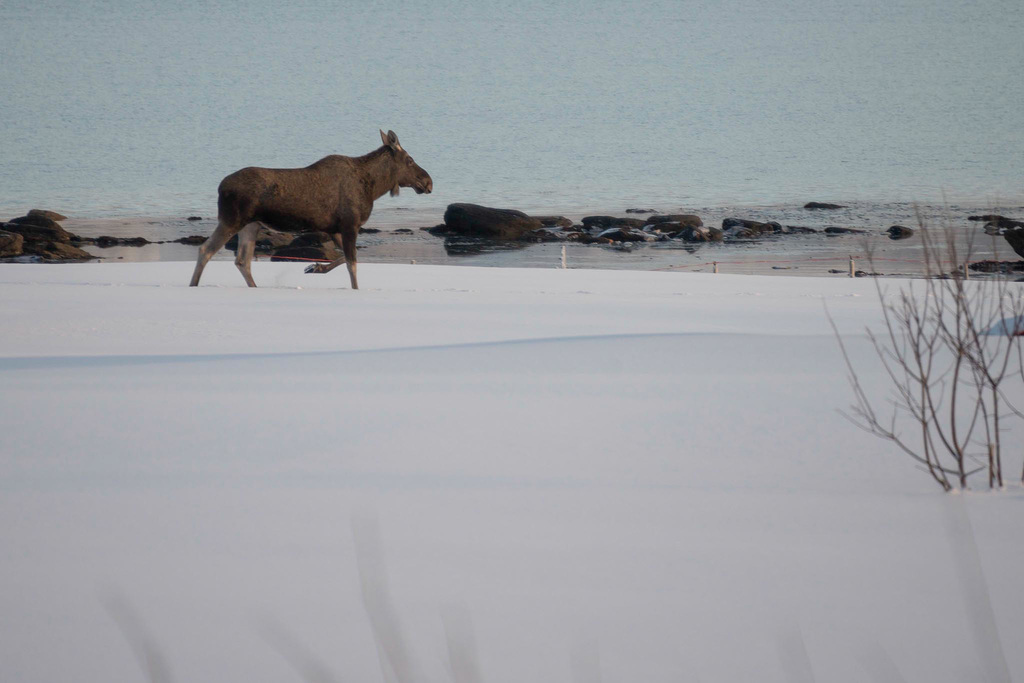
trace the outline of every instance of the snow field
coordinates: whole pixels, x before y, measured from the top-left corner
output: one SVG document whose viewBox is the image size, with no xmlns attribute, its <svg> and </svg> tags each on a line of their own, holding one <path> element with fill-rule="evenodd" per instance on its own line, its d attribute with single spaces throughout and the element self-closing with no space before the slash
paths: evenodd
<svg viewBox="0 0 1024 683">
<path fill-rule="evenodd" d="M 868 386 L 881 393 L 886 385 L 861 331 L 880 322 L 874 284 L 865 280 L 360 264 L 361 291 L 349 291 L 343 269 L 326 276 L 305 275 L 296 264 L 254 263 L 257 290 L 247 290 L 232 263 L 212 262 L 199 289 L 185 287 L 193 266 L 185 263 L 0 266 L 0 436 L 0 678 L 7 680 L 140 680 L 144 676 L 104 603 L 113 598 L 129 605 L 152 636 L 177 680 L 300 681 L 286 654 L 297 648 L 336 671 L 340 680 L 384 680 L 361 592 L 354 530 L 367 518 L 378 528 L 386 583 L 420 679 L 449 681 L 444 619 L 454 612 L 469 619 L 485 681 L 582 679 L 595 670 L 606 680 L 797 681 L 808 666 L 817 680 L 878 680 L 878 667 L 896 667 L 908 681 L 983 680 L 990 654 L 971 639 L 980 618 L 975 592 L 965 591 L 952 548 L 966 548 L 963 526 L 949 522 L 967 510 L 1010 672 L 1024 676 L 1024 654 L 1014 647 L 1024 633 L 1022 490 L 946 496 L 893 447 L 857 430 L 837 412 L 851 403 L 842 360 L 823 311 L 828 305 Z"/>
</svg>

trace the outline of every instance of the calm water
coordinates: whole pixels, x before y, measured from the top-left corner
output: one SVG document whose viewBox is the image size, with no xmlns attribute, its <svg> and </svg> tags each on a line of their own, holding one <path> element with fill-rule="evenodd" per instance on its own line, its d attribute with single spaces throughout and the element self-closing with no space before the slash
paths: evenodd
<svg viewBox="0 0 1024 683">
<path fill-rule="evenodd" d="M 434 177 L 436 193 L 426 198 L 407 193 L 383 206 L 432 211 L 458 200 L 533 210 L 800 203 L 811 199 L 870 203 L 968 201 L 983 205 L 1024 203 L 1024 8 L 1020 0 L 860 0 L 608 2 L 458 1 L 355 3 L 252 0 L 216 3 L 71 0 L 4 0 L 0 5 L 0 215 L 14 215 L 37 205 L 79 217 L 208 215 L 215 211 L 215 189 L 222 176 L 245 165 L 303 166 L 327 153 L 362 154 L 379 145 L 378 128 L 395 129 L 405 146 Z"/>
</svg>

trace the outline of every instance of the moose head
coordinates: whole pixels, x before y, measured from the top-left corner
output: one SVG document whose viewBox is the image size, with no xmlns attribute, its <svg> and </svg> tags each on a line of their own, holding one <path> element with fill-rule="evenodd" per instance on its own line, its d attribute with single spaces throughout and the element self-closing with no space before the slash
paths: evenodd
<svg viewBox="0 0 1024 683">
<path fill-rule="evenodd" d="M 386 134 L 380 129 L 380 134 L 384 144 L 392 153 L 396 162 L 397 172 L 396 184 L 390 191 L 391 196 L 398 196 L 400 187 L 412 187 L 417 194 L 428 193 L 432 192 L 432 179 L 426 171 L 416 164 L 412 157 L 406 152 L 399 142 L 396 134 L 389 130 Z"/>
</svg>

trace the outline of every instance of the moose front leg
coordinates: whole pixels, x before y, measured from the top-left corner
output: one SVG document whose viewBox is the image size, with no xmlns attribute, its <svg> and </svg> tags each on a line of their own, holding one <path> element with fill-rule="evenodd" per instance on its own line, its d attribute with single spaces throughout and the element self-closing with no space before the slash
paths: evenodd
<svg viewBox="0 0 1024 683">
<path fill-rule="evenodd" d="M 332 233 L 332 239 L 344 255 L 329 263 L 319 263 L 308 266 L 304 272 L 322 274 L 327 273 L 339 266 L 347 263 L 352 289 L 358 289 L 356 273 L 356 248 L 355 244 L 356 240 L 354 235 L 347 239 L 340 233 Z"/>
</svg>

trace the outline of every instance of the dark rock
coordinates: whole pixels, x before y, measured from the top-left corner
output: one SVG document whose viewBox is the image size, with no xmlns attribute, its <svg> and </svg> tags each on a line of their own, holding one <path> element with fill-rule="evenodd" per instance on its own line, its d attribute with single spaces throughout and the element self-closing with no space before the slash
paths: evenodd
<svg viewBox="0 0 1024 683">
<path fill-rule="evenodd" d="M 633 208 L 625 209 L 625 213 L 630 214 L 639 214 L 652 213 L 656 213 L 655 209 Z"/>
<path fill-rule="evenodd" d="M 87 237 L 78 235 L 73 233 L 69 233 L 71 239 L 71 243 L 76 246 L 83 243 L 89 244 L 93 244 L 96 242 L 96 238 L 92 237 Z"/>
<path fill-rule="evenodd" d="M 67 220 L 67 217 L 59 213 L 47 210 L 37 209 L 30 209 L 27 214 L 29 216 L 40 216 L 55 221 Z"/>
<path fill-rule="evenodd" d="M 994 215 L 989 216 L 983 216 L 969 217 L 969 220 L 985 218 L 990 219 L 985 226 L 987 232 L 991 234 L 995 231 L 991 229 L 1001 230 L 1019 228 L 1024 227 L 1024 222 L 1013 220 L 1002 216 Z"/>
<path fill-rule="evenodd" d="M 447 254 L 451 256 L 465 256 L 492 252 L 517 250 L 525 248 L 527 243 L 521 241 L 495 240 L 491 238 L 484 238 L 450 234 L 445 237 L 444 246 Z"/>
<path fill-rule="evenodd" d="M 787 234 L 816 234 L 819 232 L 816 229 L 804 226 L 798 226 L 788 225 L 784 227 Z"/>
<path fill-rule="evenodd" d="M 1024 228 L 1007 229 L 1004 234 L 1004 237 L 1015 253 L 1023 258 L 1024 258 Z"/>
<path fill-rule="evenodd" d="M 189 221 L 200 221 L 204 219 L 200 216 L 191 216 L 187 217 L 188 222 Z"/>
<path fill-rule="evenodd" d="M 534 216 L 534 218 L 540 221 L 543 227 L 563 227 L 565 228 L 572 227 L 573 223 L 571 220 L 563 216 Z"/>
<path fill-rule="evenodd" d="M 730 237 L 738 239 L 754 239 L 784 232 L 783 226 L 776 222 L 759 222 L 746 219 L 732 218 L 725 218 L 722 223 L 722 228 L 723 232 L 728 233 Z"/>
<path fill-rule="evenodd" d="M 431 227 L 424 227 L 420 230 L 424 230 L 433 235 L 438 236 L 443 236 L 449 234 L 449 229 L 447 225 L 443 224 L 441 224 Z"/>
<path fill-rule="evenodd" d="M 648 223 L 646 220 L 608 216 L 589 216 L 583 218 L 582 221 L 584 228 L 591 229 L 626 228 L 641 228 Z"/>
<path fill-rule="evenodd" d="M 33 241 L 53 241 L 70 243 L 71 235 L 53 220 L 42 217 L 30 217 L 26 216 L 4 224 L 0 228 L 8 232 L 14 232 L 22 235 L 26 242 Z M 37 224 L 44 221 L 45 225 Z"/>
<path fill-rule="evenodd" d="M 8 222 L 19 224 L 28 225 L 32 225 L 40 227 L 55 229 L 62 229 L 60 225 L 54 220 L 46 216 L 38 214 L 31 214 L 12 219 Z"/>
<path fill-rule="evenodd" d="M 1024 272 L 1024 261 L 995 261 L 987 260 L 985 261 L 980 261 L 969 264 L 969 269 L 977 272 L 990 273 Z"/>
<path fill-rule="evenodd" d="M 24 239 L 23 235 L 11 232 L 0 231 L 0 257 L 13 257 L 21 255 L 23 251 Z"/>
<path fill-rule="evenodd" d="M 856 270 L 854 274 L 856 278 L 857 277 L 879 277 L 883 275 L 883 274 L 875 272 L 869 272 L 861 270 Z"/>
<path fill-rule="evenodd" d="M 197 235 L 191 235 L 174 240 L 175 243 L 179 243 L 187 245 L 200 245 L 204 243 L 207 238 L 203 236 Z"/>
<path fill-rule="evenodd" d="M 59 261 L 72 260 L 76 261 L 94 259 L 93 255 L 68 243 L 57 241 L 26 241 L 24 245 L 24 253 L 39 256 L 48 261 Z"/>
<path fill-rule="evenodd" d="M 995 224 L 999 227 L 1024 227 L 1024 223 L 1010 219 L 1001 215 L 988 214 L 984 215 L 979 215 L 969 216 L 966 220 L 973 221 L 982 221 Z"/>
<path fill-rule="evenodd" d="M 657 215 L 651 216 L 646 219 L 646 223 L 656 225 L 663 223 L 677 223 L 685 227 L 698 227 L 703 226 L 702 220 L 699 216 L 690 214 L 671 214 L 667 215 Z"/>
<path fill-rule="evenodd" d="M 382 231 L 379 229 L 371 228 L 367 228 L 361 227 L 358 232 L 360 234 L 376 234 Z"/>
<path fill-rule="evenodd" d="M 519 239 L 522 241 L 539 243 L 544 242 L 553 242 L 566 241 L 568 233 L 552 229 L 548 227 L 543 227 L 525 234 Z"/>
<path fill-rule="evenodd" d="M 891 239 L 896 240 L 900 240 L 909 238 L 913 236 L 915 230 L 899 225 L 893 225 L 886 231 Z"/>
<path fill-rule="evenodd" d="M 854 234 L 863 234 L 867 232 L 867 230 L 841 227 L 826 227 L 823 232 L 829 235 Z"/>
<path fill-rule="evenodd" d="M 603 231 L 595 236 L 599 239 L 603 238 L 616 242 L 630 242 L 651 241 L 655 240 L 654 236 L 637 229 L 628 227 L 613 227 Z"/>
<path fill-rule="evenodd" d="M 809 202 L 802 208 L 809 209 L 837 209 L 846 208 L 846 205 L 841 205 L 829 203 L 819 202 Z"/>
<path fill-rule="evenodd" d="M 396 234 L 412 234 L 413 230 L 406 228 L 400 228 L 393 231 Z"/>
<path fill-rule="evenodd" d="M 278 248 L 286 246 L 290 244 L 294 237 L 294 233 L 280 231 L 261 224 L 257 232 L 255 250 L 258 253 L 269 253 Z M 238 245 L 238 236 L 237 234 L 227 241 L 225 246 L 232 251 L 237 251 Z"/>
<path fill-rule="evenodd" d="M 581 236 L 579 240 L 582 244 L 612 244 L 614 241 L 607 237 L 599 237 L 586 233 L 581 233 Z"/>
<path fill-rule="evenodd" d="M 326 244 L 333 244 L 333 240 L 329 234 L 325 232 L 310 232 L 302 233 L 294 237 L 290 243 L 286 246 L 290 248 L 308 247 L 321 248 Z"/>
<path fill-rule="evenodd" d="M 673 236 L 687 242 L 719 242 L 723 241 L 724 235 L 723 231 L 719 229 L 700 226 L 696 227 L 686 227 L 682 230 Z"/>
<path fill-rule="evenodd" d="M 98 248 L 107 248 L 117 246 L 135 246 L 133 247 L 143 246 L 150 243 L 148 240 L 142 237 L 126 238 L 121 238 L 110 236 L 102 236 L 95 238 L 94 242 Z"/>
<path fill-rule="evenodd" d="M 503 240 L 513 240 L 533 230 L 543 227 L 540 221 L 516 210 L 500 209 L 465 203 L 455 203 L 448 206 L 444 216 L 444 221 L 450 232 L 466 236 L 472 236 Z"/>
</svg>

